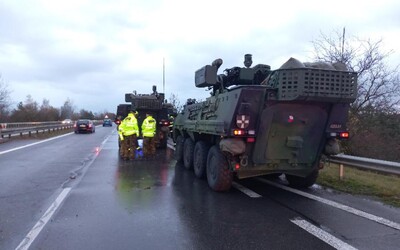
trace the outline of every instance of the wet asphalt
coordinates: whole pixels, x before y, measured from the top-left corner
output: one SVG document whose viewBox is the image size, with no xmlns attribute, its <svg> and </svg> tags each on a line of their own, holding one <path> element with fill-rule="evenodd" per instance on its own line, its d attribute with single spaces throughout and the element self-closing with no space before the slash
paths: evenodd
<svg viewBox="0 0 400 250">
<path fill-rule="evenodd" d="M 59 194 L 66 188 L 72 188 L 67 197 L 31 244 L 29 249 L 334 249 L 330 245 L 294 224 L 292 219 L 304 219 L 357 249 L 398 249 L 400 242 L 400 232 L 397 230 L 266 184 L 253 179 L 235 181 L 259 194 L 261 198 L 251 198 L 234 187 L 227 193 L 216 193 L 209 188 L 205 180 L 197 179 L 192 172 L 185 169 L 173 159 L 173 149 L 158 149 L 155 159 L 127 161 L 120 160 L 118 154 L 117 135 L 114 128 L 97 127 L 95 134 L 73 134 L 54 140 L 0 155 L 0 249 L 15 249 Z M 314 187 L 307 192 L 346 204 L 400 223 L 400 211 L 366 199 L 333 192 Z M 0 152 L 22 146 L 24 142 L 17 141 L 0 144 Z"/>
</svg>

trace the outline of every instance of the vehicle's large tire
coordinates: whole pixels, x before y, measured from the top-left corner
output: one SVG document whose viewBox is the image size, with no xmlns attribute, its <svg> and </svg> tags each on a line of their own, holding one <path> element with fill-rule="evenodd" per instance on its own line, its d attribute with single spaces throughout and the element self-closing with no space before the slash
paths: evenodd
<svg viewBox="0 0 400 250">
<path fill-rule="evenodd" d="M 193 157 L 193 165 L 195 176 L 201 179 L 205 177 L 206 173 L 207 160 L 208 154 L 209 146 L 206 142 L 202 141 L 198 141 L 195 145 Z"/>
<path fill-rule="evenodd" d="M 183 136 L 178 136 L 177 139 L 176 143 L 175 148 L 174 156 L 176 161 L 178 162 L 182 162 L 183 160 L 183 152 L 184 144 L 184 140 Z"/>
<path fill-rule="evenodd" d="M 302 189 L 303 188 L 307 188 L 313 185 L 316 181 L 318 177 L 319 172 L 318 169 L 315 169 L 315 170 L 305 177 L 301 177 L 287 174 L 285 174 L 286 178 L 289 183 L 290 186 L 296 188 Z"/>
<path fill-rule="evenodd" d="M 193 163 L 194 147 L 194 143 L 192 139 L 188 137 L 189 138 L 186 138 L 184 142 L 183 157 L 183 162 L 186 169 L 192 169 L 193 167 Z"/>
<path fill-rule="evenodd" d="M 233 179 L 233 173 L 229 170 L 228 166 L 228 162 L 226 158 L 217 146 L 213 145 L 210 149 L 208 153 L 207 162 L 207 168 L 206 172 L 208 184 L 213 190 L 218 192 L 227 191 L 231 188 Z"/>
</svg>

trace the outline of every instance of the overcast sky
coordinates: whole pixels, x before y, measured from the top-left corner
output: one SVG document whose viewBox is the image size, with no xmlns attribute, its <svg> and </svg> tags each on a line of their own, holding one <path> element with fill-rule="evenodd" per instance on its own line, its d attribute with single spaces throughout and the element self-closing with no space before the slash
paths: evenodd
<svg viewBox="0 0 400 250">
<path fill-rule="evenodd" d="M 135 90 L 139 93 L 150 93 L 154 85 L 169 98 L 173 92 L 183 102 L 188 98 L 205 99 L 210 93 L 194 86 L 194 71 L 218 58 L 224 59 L 221 69 L 243 65 L 243 55 L 249 53 L 253 55 L 253 65 L 260 63 L 271 65 L 272 69 L 276 69 L 292 56 L 302 61 L 309 61 L 313 47 L 311 42 L 319 37 L 321 33 L 330 34 L 345 27 L 347 36 L 376 40 L 383 39 L 383 49 L 395 51 L 389 59 L 393 67 L 400 63 L 400 0 L 360 1 L 289 1 L 285 0 L 273 1 L 260 0 L 232 1 L 204 0 L 200 1 L 178 0 L 70 0 L 66 1 L 48 0 L 0 0 L 0 73 L 12 92 L 10 97 L 14 103 L 23 102 L 28 94 L 40 104 L 45 97 L 53 107 L 60 107 L 69 97 L 77 110 L 84 109 L 96 112 L 115 112 L 117 104 L 124 103 L 124 94 Z M 163 58 L 165 58 L 165 89 L 163 85 Z"/>
</svg>

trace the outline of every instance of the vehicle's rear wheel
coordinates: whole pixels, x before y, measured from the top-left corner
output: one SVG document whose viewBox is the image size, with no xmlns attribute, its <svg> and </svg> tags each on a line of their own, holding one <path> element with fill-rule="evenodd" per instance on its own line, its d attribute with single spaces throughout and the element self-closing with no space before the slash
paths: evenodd
<svg viewBox="0 0 400 250">
<path fill-rule="evenodd" d="M 313 185 L 316 181 L 319 173 L 318 169 L 315 169 L 315 170 L 305 177 L 301 177 L 287 174 L 285 174 L 286 178 L 289 183 L 290 186 L 296 188 L 307 188 Z"/>
<path fill-rule="evenodd" d="M 233 175 L 228 166 L 228 162 L 226 158 L 217 146 L 213 145 L 210 149 L 208 153 L 207 162 L 207 169 L 206 173 L 209 186 L 215 191 L 226 191 L 230 189 L 232 185 Z"/>
<path fill-rule="evenodd" d="M 184 140 L 183 136 L 178 136 L 176 142 L 175 150 L 174 155 L 175 158 L 177 162 L 182 162 L 183 160 L 183 148 Z"/>
<path fill-rule="evenodd" d="M 183 157 L 183 162 L 186 169 L 190 169 L 193 168 L 194 143 L 192 139 L 188 137 L 189 138 L 186 138 L 184 142 Z"/>
<path fill-rule="evenodd" d="M 207 159 L 209 147 L 207 143 L 203 141 L 198 141 L 195 145 L 193 157 L 193 162 L 194 172 L 197 178 L 204 178 L 206 173 Z"/>
</svg>

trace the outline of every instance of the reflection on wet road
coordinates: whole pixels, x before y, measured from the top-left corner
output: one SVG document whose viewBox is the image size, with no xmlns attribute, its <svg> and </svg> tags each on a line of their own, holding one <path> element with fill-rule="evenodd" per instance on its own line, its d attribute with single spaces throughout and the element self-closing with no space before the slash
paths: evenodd
<svg viewBox="0 0 400 250">
<path fill-rule="evenodd" d="M 138 204 L 145 204 L 151 201 L 153 194 L 153 189 L 164 188 L 171 185 L 173 176 L 174 167 L 171 162 L 172 158 L 171 150 L 158 151 L 156 158 L 151 160 L 139 159 L 127 161 L 119 159 L 117 168 L 115 174 L 115 191 L 121 203 L 131 213 L 133 208 L 138 208 Z"/>
</svg>

